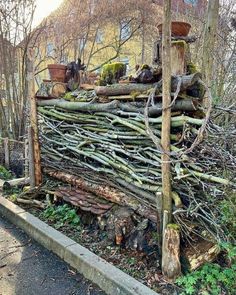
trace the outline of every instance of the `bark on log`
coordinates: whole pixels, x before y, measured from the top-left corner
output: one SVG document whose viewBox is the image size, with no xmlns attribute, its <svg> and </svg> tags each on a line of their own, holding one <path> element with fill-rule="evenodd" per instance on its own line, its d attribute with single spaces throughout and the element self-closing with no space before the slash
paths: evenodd
<svg viewBox="0 0 236 295">
<path fill-rule="evenodd" d="M 45 168 L 44 172 L 50 176 L 60 180 L 71 184 L 81 189 L 95 194 L 96 195 L 114 203 L 131 208 L 133 210 L 139 214 L 149 219 L 154 222 L 157 222 L 157 216 L 155 210 L 153 210 L 144 205 L 140 204 L 136 199 L 126 195 L 124 193 L 120 192 L 116 189 L 111 187 L 104 184 L 99 185 L 97 184 L 91 183 L 85 180 L 81 177 L 74 176 L 67 173 Z"/>
<path fill-rule="evenodd" d="M 95 194 L 89 193 L 80 189 L 68 187 L 59 187 L 54 193 L 55 195 L 72 204 L 77 207 L 79 207 L 83 210 L 85 211 L 89 211 L 97 215 L 105 214 L 106 212 L 112 208 L 113 204 L 113 203 L 108 202 L 96 196 Z"/>
<path fill-rule="evenodd" d="M 198 110 L 200 105 L 197 99 L 183 99 L 181 100 L 176 100 L 176 101 L 171 108 L 171 111 L 194 111 Z M 144 108 L 137 107 L 134 103 L 129 103 L 131 104 L 120 104 L 119 106 L 122 111 L 131 112 L 135 112 L 139 113 L 144 114 Z M 154 116 L 163 114 L 162 113 L 162 103 L 158 103 L 154 105 L 156 106 L 149 107 L 148 112 L 149 116 Z"/>
<path fill-rule="evenodd" d="M 174 281 L 181 274 L 180 253 L 180 241 L 179 230 L 175 229 L 174 225 L 169 224 L 165 230 L 163 240 L 162 262 L 162 272 L 169 280 Z"/>
<path fill-rule="evenodd" d="M 154 87 L 154 84 L 135 84 L 129 83 L 131 84 L 115 84 L 107 86 L 99 86 L 95 87 L 95 91 L 97 95 L 106 96 L 125 95 L 129 94 L 133 92 L 145 92 L 149 90 Z"/>
<path fill-rule="evenodd" d="M 59 99 L 54 99 L 50 100 L 37 100 L 37 105 L 40 106 L 54 106 L 62 108 L 68 110 L 76 111 L 93 112 L 99 112 L 108 111 L 112 109 L 117 108 L 118 105 L 118 101 L 114 101 L 107 103 L 87 103 L 73 102 L 69 102 L 65 100 Z"/>
<path fill-rule="evenodd" d="M 68 102 L 63 100 L 57 99 L 50 100 L 38 100 L 37 102 L 38 106 L 53 106 L 62 108 L 68 110 L 78 111 L 85 112 L 112 112 L 117 113 L 117 111 L 132 112 L 141 113 L 139 114 L 144 114 L 144 104 L 138 104 L 135 102 L 127 103 L 123 103 L 120 101 L 115 100 L 108 103 L 94 103 L 94 104 L 75 102 Z M 195 111 L 199 109 L 199 103 L 197 99 L 180 99 L 182 100 L 177 100 L 174 104 L 171 109 L 173 111 Z M 149 116 L 158 115 L 162 113 L 162 103 L 158 103 L 153 106 L 149 108 Z M 40 112 L 45 112 L 41 109 L 39 109 Z"/>
<path fill-rule="evenodd" d="M 97 95 L 106 96 L 124 95 L 128 95 L 132 93 L 133 92 L 146 92 L 151 89 L 154 88 L 155 84 L 135 84 L 129 83 L 131 84 L 115 84 L 107 86 L 99 86 L 95 87 L 95 91 Z M 174 93 L 175 92 L 177 88 L 179 78 L 181 78 L 181 85 L 180 90 L 183 91 L 187 89 L 189 87 L 194 84 L 201 78 L 201 74 L 199 73 L 195 73 L 191 75 L 176 76 L 172 77 L 171 82 L 171 89 Z M 157 91 L 160 91 L 162 88 L 162 81 L 157 82 Z"/>
</svg>

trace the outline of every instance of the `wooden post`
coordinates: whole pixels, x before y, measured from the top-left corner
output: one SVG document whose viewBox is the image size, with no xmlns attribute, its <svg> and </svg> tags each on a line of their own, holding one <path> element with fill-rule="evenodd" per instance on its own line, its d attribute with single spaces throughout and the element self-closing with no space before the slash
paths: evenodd
<svg viewBox="0 0 236 295">
<path fill-rule="evenodd" d="M 179 251 L 180 247 L 179 236 L 179 232 L 174 229 L 169 227 L 172 217 L 172 201 L 171 178 L 170 155 L 170 140 L 171 118 L 171 108 L 169 108 L 171 101 L 171 0 L 165 0 L 163 6 L 164 14 L 162 40 L 162 64 L 163 96 L 162 126 L 161 143 L 163 149 L 162 160 L 162 184 L 163 206 L 163 218 L 162 241 L 162 272 L 168 279 L 173 280 L 180 274 L 181 269 L 179 259 Z"/>
<path fill-rule="evenodd" d="M 31 186 L 35 184 L 35 186 L 39 186 L 41 184 L 42 180 L 41 162 L 40 149 L 39 141 L 38 136 L 37 112 L 37 107 L 35 93 L 34 73 L 33 56 L 34 55 L 30 56 L 29 66 L 30 70 L 28 74 L 28 86 L 29 90 L 30 108 L 30 127 L 31 129 L 29 133 L 29 149 L 32 154 L 32 159 L 29 159 L 34 162 L 34 166 L 31 170 L 31 177 L 34 177 L 34 180 L 31 180 Z M 29 166 L 33 165 L 29 162 Z M 32 171 L 33 168 L 34 171 Z"/>
<path fill-rule="evenodd" d="M 213 66 L 213 55 L 216 38 L 216 34 L 218 21 L 219 11 L 219 0 L 212 0 L 208 2 L 207 17 L 207 21 L 205 26 L 204 35 L 203 45 L 202 64 L 202 72 L 206 82 L 207 86 L 209 87 L 211 86 Z"/>
<path fill-rule="evenodd" d="M 10 167 L 10 151 L 9 142 L 9 138 L 4 138 L 4 146 L 5 162 L 5 166 L 8 170 Z"/>
<path fill-rule="evenodd" d="M 31 99 L 31 117 L 32 137 L 33 149 L 34 163 L 35 183 L 36 186 L 40 185 L 42 181 L 41 162 L 40 147 L 38 138 L 38 134 L 37 115 L 36 100 L 35 96 L 32 96 Z"/>
<path fill-rule="evenodd" d="M 29 138 L 27 138 L 26 140 L 25 138 L 24 145 L 24 171 L 25 177 L 28 177 L 29 175 L 29 143 L 28 145 L 29 141 Z"/>
<path fill-rule="evenodd" d="M 28 153 L 29 169 L 30 183 L 30 187 L 33 188 L 35 187 L 35 173 L 34 156 L 33 139 L 32 140 L 33 134 L 32 128 L 30 125 L 28 128 L 28 140 L 29 144 L 28 149 Z"/>
<path fill-rule="evenodd" d="M 165 0 L 164 3 L 164 16 L 163 25 L 162 48 L 162 63 L 163 95 L 162 101 L 163 99 L 162 123 L 161 144 L 163 149 L 162 160 L 162 182 L 163 204 L 163 212 L 166 211 L 168 212 L 168 224 L 171 220 L 172 210 L 171 184 L 170 159 L 170 139 L 171 117 L 171 108 L 169 108 L 171 101 L 171 38 L 171 0 Z"/>
</svg>

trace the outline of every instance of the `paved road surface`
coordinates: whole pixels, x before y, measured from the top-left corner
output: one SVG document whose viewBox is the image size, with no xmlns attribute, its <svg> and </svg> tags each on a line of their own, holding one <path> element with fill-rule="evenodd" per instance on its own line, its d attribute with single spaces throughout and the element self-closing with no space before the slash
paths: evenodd
<svg viewBox="0 0 236 295">
<path fill-rule="evenodd" d="M 34 241 L 21 230 L 14 225 L 6 221 L 5 218 L 0 215 L 0 295 L 105 295 L 105 293 L 88 281 L 84 279 L 83 275 L 78 274 L 71 269 L 69 265 L 64 262 L 55 255 Z"/>
</svg>

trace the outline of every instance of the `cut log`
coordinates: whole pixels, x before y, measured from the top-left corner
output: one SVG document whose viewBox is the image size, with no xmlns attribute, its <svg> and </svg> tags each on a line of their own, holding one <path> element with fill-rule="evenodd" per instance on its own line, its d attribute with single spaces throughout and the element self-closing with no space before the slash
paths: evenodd
<svg viewBox="0 0 236 295">
<path fill-rule="evenodd" d="M 29 177 L 25 178 L 26 177 L 22 178 L 14 179 L 3 182 L 3 186 L 2 184 L 3 190 L 9 189 L 16 186 L 22 186 L 29 185 L 30 181 Z"/>
<path fill-rule="evenodd" d="M 2 191 L 4 182 L 6 182 L 4 180 L 0 179 L 0 193 Z"/>
<path fill-rule="evenodd" d="M 199 109 L 200 105 L 197 99 L 183 99 L 179 100 L 175 100 L 177 101 L 172 105 L 171 110 L 174 111 L 187 111 L 189 112 L 196 111 Z M 119 106 L 122 111 L 129 112 L 133 112 L 137 113 L 144 114 L 144 108 L 141 108 L 135 105 L 135 103 L 131 103 L 127 104 L 120 104 Z M 148 108 L 148 115 L 151 116 L 161 115 L 162 113 L 162 103 L 157 103 L 153 106 Z"/>
<path fill-rule="evenodd" d="M 16 202 L 19 203 L 27 205 L 31 205 L 38 208 L 43 209 L 45 209 L 46 205 L 43 203 L 37 200 L 30 200 L 21 198 L 17 198 Z"/>
<path fill-rule="evenodd" d="M 178 226 L 173 224 L 169 224 L 165 230 L 163 238 L 162 259 L 162 271 L 163 275 L 167 277 L 167 279 L 171 281 L 175 281 L 178 276 L 181 275 L 180 253 L 180 238 Z"/>
<path fill-rule="evenodd" d="M 36 97 L 39 98 L 57 98 L 65 94 L 66 92 L 67 86 L 66 88 L 66 83 L 47 81 L 49 82 L 45 82 L 41 83 L 41 84 L 38 91 L 37 90 Z"/>
<path fill-rule="evenodd" d="M 99 86 L 95 87 L 95 91 L 97 95 L 106 96 L 124 95 L 128 95 L 132 93 L 132 92 L 143 93 L 155 87 L 155 84 L 135 84 L 129 83 L 131 84 L 115 84 L 107 86 Z M 183 91 L 187 89 L 189 87 L 194 84 L 201 78 L 201 74 L 199 73 L 195 73 L 191 75 L 175 76 L 172 77 L 171 85 L 171 89 L 174 93 L 176 91 L 179 79 L 180 77 L 181 79 L 181 85 L 180 90 Z M 162 88 L 162 81 L 157 82 L 157 92 L 159 92 Z"/>
<path fill-rule="evenodd" d="M 80 88 L 88 91 L 90 90 L 94 90 L 96 86 L 95 85 L 87 84 L 80 84 Z"/>
<path fill-rule="evenodd" d="M 144 104 L 138 104 L 138 102 L 123 103 L 117 100 L 114 100 L 108 103 L 92 103 L 94 104 L 75 102 L 68 102 L 63 100 L 57 99 L 50 100 L 38 100 L 37 102 L 38 106 L 53 106 L 68 110 L 87 112 L 111 112 L 116 114 L 118 111 L 141 113 L 139 114 L 144 114 Z M 172 111 L 190 111 L 190 112 L 198 110 L 200 105 L 198 99 L 181 99 L 176 101 L 171 108 Z M 148 109 L 150 116 L 158 115 L 162 113 L 162 103 L 157 103 Z M 38 109 L 41 113 L 50 114 L 50 111 L 40 108 Z M 59 119 L 64 119 L 63 117 Z"/>
<path fill-rule="evenodd" d="M 40 106 L 54 106 L 62 108 L 68 110 L 74 111 L 93 112 L 102 112 L 117 108 L 119 102 L 118 101 L 114 101 L 107 103 L 89 103 L 73 102 L 69 102 L 65 100 L 59 99 L 54 99 L 50 100 L 37 100 L 37 105 Z"/>
<path fill-rule="evenodd" d="M 199 241 L 195 244 L 185 250 L 184 251 L 184 255 L 189 265 L 189 271 L 193 271 L 197 269 L 207 262 L 213 262 L 217 257 L 220 252 L 220 247 L 217 245 L 211 242 L 204 240 Z"/>
<path fill-rule="evenodd" d="M 136 96 L 128 95 L 124 95 L 108 96 L 107 99 L 110 100 L 126 100 L 130 101 L 143 100 L 147 100 L 149 96 L 148 94 L 141 94 Z M 178 99 L 192 99 L 193 97 L 187 95 L 183 93 L 182 93 L 178 95 Z M 161 99 L 162 97 L 162 93 L 158 94 L 157 94 L 153 97 L 156 99 Z M 175 94 L 173 91 L 171 94 L 172 99 L 173 98 Z"/>
<path fill-rule="evenodd" d="M 126 195 L 123 193 L 112 187 L 108 186 L 104 184 L 100 184 L 100 185 L 89 182 L 81 177 L 79 177 L 62 172 L 50 169 L 44 168 L 44 172 L 50 176 L 67 183 L 69 183 L 79 188 L 88 192 L 94 193 L 94 194 L 107 200 L 125 207 L 129 207 L 130 208 L 139 214 L 149 219 L 154 222 L 157 222 L 157 216 L 155 211 L 140 203 L 136 199 Z"/>
<path fill-rule="evenodd" d="M 120 245 L 125 242 L 127 238 L 135 227 L 132 219 L 132 215 L 135 213 L 133 211 L 126 207 L 121 207 L 114 211 L 109 217 L 107 221 L 107 228 L 108 236 L 111 241 L 116 243 L 116 245 Z"/>
</svg>

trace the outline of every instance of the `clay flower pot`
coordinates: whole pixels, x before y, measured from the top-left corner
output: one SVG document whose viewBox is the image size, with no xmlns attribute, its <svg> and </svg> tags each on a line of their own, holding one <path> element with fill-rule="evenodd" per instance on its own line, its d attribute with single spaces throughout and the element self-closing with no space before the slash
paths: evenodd
<svg viewBox="0 0 236 295">
<path fill-rule="evenodd" d="M 189 23 L 183 22 L 172 22 L 171 25 L 171 35 L 174 36 L 179 36 L 183 37 L 187 36 L 191 28 L 191 25 Z M 157 28 L 158 28 L 160 36 L 161 34 L 162 36 L 162 24 L 159 24 Z"/>
<path fill-rule="evenodd" d="M 51 81 L 60 82 L 64 83 L 65 81 L 67 67 L 65 65 L 57 64 L 49 64 L 48 67 L 49 72 Z"/>
</svg>

